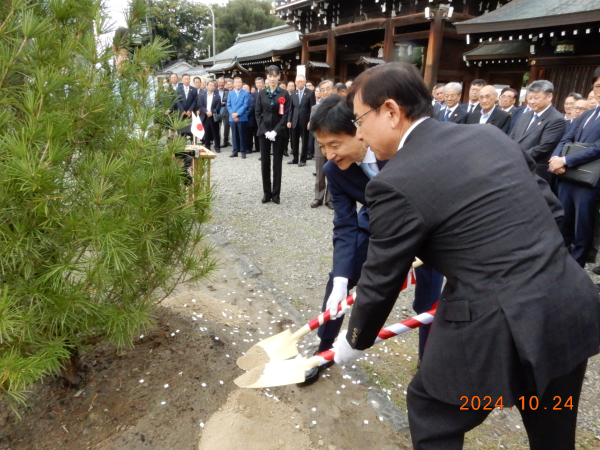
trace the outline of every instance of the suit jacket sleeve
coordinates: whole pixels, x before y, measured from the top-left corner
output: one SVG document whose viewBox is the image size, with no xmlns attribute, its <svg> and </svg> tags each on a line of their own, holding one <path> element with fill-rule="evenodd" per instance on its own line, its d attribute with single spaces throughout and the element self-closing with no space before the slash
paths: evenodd
<svg viewBox="0 0 600 450">
<path fill-rule="evenodd" d="M 555 150 L 553 151 L 552 156 L 561 156 L 565 144 L 574 142 L 575 136 L 581 123 L 583 116 L 581 116 L 573 122 L 572 126 L 568 130 L 564 135 Z"/>
<path fill-rule="evenodd" d="M 284 114 L 281 116 L 280 120 L 275 127 L 274 131 L 278 134 L 282 133 L 287 127 L 288 118 L 290 112 L 291 104 L 291 97 L 287 91 L 282 98 L 285 98 L 284 110 Z"/>
<path fill-rule="evenodd" d="M 228 94 L 226 104 L 226 108 L 230 115 L 232 112 L 236 112 L 233 109 L 232 101 L 232 97 L 229 95 Z"/>
<path fill-rule="evenodd" d="M 506 115 L 503 119 L 499 124 L 498 128 L 500 128 L 506 135 L 507 133 L 508 135 L 511 122 L 511 116 L 507 114 Z"/>
<path fill-rule="evenodd" d="M 326 164 L 324 170 L 327 180 L 331 196 L 331 200 L 334 206 L 333 233 L 333 268 L 332 273 L 333 277 L 344 277 L 350 279 L 353 277 L 356 249 L 359 231 L 357 207 L 357 202 L 347 195 L 331 174 L 331 167 L 327 167 L 330 163 Z"/>
<path fill-rule="evenodd" d="M 242 100 L 240 104 L 239 99 L 238 100 L 237 109 L 236 113 L 240 116 L 241 116 L 245 115 L 248 111 L 249 100 L 250 94 L 244 90 L 240 90 L 240 95 L 242 95 Z M 246 94 L 244 96 L 242 92 Z"/>
<path fill-rule="evenodd" d="M 566 125 L 564 118 L 560 118 L 547 124 L 542 134 L 539 144 L 527 150 L 527 153 L 536 161 L 547 161 L 552 152 L 563 135 Z"/>
<path fill-rule="evenodd" d="M 290 96 L 290 105 L 288 117 L 287 121 L 288 123 L 292 123 L 293 121 L 293 117 L 295 109 L 293 98 L 293 96 Z"/>
<path fill-rule="evenodd" d="M 256 99 L 255 110 L 255 116 L 257 124 L 257 127 L 259 130 L 262 125 L 263 121 L 262 112 L 262 101 L 260 92 L 259 92 Z M 257 134 L 258 136 L 258 131 Z"/>
<path fill-rule="evenodd" d="M 399 294 L 400 290 L 417 252 L 427 237 L 427 223 L 416 206 L 401 192 L 386 181 L 375 178 L 367 184 L 366 196 L 370 211 L 370 226 L 371 236 L 369 244 L 367 260 L 363 266 L 361 276 L 357 286 L 357 294 L 349 324 L 347 339 L 352 347 L 361 350 L 372 346 L 394 305 Z"/>
<path fill-rule="evenodd" d="M 311 96 L 310 94 L 310 107 L 312 113 L 312 109 L 316 104 L 316 97 L 313 89 Z"/>
</svg>

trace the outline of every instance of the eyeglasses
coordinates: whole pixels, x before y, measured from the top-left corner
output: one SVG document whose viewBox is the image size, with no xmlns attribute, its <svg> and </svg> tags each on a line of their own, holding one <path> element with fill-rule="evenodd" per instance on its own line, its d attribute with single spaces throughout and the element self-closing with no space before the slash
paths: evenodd
<svg viewBox="0 0 600 450">
<path fill-rule="evenodd" d="M 359 120 L 363 118 L 371 112 L 377 109 L 382 106 L 385 102 L 382 102 L 382 103 L 375 107 L 369 110 L 357 118 L 352 121 L 352 122 L 357 129 L 360 130 L 360 126 L 361 126 L 358 122 Z"/>
<path fill-rule="evenodd" d="M 506 94 L 502 95 L 501 94 L 500 98 L 505 99 L 514 99 L 515 97 L 511 95 L 504 95 Z"/>
<path fill-rule="evenodd" d="M 587 107 L 574 107 L 571 109 L 579 111 L 583 111 L 587 110 Z"/>
</svg>

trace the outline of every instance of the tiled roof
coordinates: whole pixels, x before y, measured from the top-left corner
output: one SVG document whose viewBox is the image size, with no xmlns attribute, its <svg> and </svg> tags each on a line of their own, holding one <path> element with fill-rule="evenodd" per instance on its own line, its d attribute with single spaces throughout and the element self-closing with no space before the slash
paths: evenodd
<svg viewBox="0 0 600 450">
<path fill-rule="evenodd" d="M 373 65 L 377 65 L 386 64 L 385 60 L 378 58 L 362 56 L 356 63 L 358 65 L 366 64 Z"/>
<path fill-rule="evenodd" d="M 237 58 L 241 62 L 273 56 L 287 51 L 301 48 L 300 33 L 293 28 L 287 25 L 283 25 L 278 27 L 238 36 L 234 45 L 228 49 L 216 55 L 216 58 L 210 57 L 200 62 L 209 65 L 216 59 L 217 64 Z"/>
</svg>

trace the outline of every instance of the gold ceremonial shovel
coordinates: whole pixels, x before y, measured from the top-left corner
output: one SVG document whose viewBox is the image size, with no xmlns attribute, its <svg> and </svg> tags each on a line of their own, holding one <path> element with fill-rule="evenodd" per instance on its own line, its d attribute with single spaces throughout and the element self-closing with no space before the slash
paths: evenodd
<svg viewBox="0 0 600 450">
<path fill-rule="evenodd" d="M 254 368 L 248 372 L 234 380 L 235 384 L 239 387 L 244 388 L 259 388 L 281 386 L 305 382 L 305 373 L 312 368 L 334 360 L 335 350 L 329 350 L 308 358 L 297 358 L 289 360 L 271 362 Z M 437 306 L 437 302 L 432 310 L 392 325 L 380 331 L 375 343 L 377 343 L 406 332 L 410 330 L 430 323 L 433 321 Z"/>
<path fill-rule="evenodd" d="M 299 354 L 296 344 L 306 335 L 317 328 L 321 325 L 330 320 L 330 311 L 326 310 L 317 317 L 309 322 L 293 333 L 288 329 L 278 334 L 260 341 L 253 346 L 242 356 L 236 362 L 239 368 L 246 370 L 251 370 L 257 367 L 271 362 L 280 361 L 295 357 Z M 352 294 L 338 305 L 338 312 L 354 303 L 354 294 Z M 413 269 L 420 266 L 424 263 L 418 259 L 411 265 Z"/>
</svg>

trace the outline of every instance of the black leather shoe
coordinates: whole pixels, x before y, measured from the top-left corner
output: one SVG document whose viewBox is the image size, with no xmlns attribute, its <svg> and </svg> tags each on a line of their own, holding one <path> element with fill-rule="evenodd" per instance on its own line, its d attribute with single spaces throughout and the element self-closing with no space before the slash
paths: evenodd
<svg viewBox="0 0 600 450">
<path fill-rule="evenodd" d="M 334 207 L 332 203 L 331 202 L 327 202 L 326 204 L 325 202 L 325 207 L 326 205 L 329 209 L 334 210 Z"/>
<path fill-rule="evenodd" d="M 316 172 L 315 173 L 314 171 L 313 176 L 317 177 L 315 176 L 317 175 Z"/>
<path fill-rule="evenodd" d="M 232 157 L 238 157 L 238 154 L 233 154 L 233 153 L 228 156 Z"/>
<path fill-rule="evenodd" d="M 598 274 L 596 275 L 600 275 L 600 266 L 597 266 L 591 269 L 593 273 Z"/>
<path fill-rule="evenodd" d="M 316 208 L 322 205 L 322 201 L 320 200 L 314 200 L 310 205 L 311 208 Z"/>
<path fill-rule="evenodd" d="M 297 387 L 305 387 L 309 386 L 313 384 L 320 379 L 320 372 L 330 367 L 334 364 L 334 361 L 329 361 L 323 365 L 311 369 L 305 372 L 305 381 L 301 383 L 297 383 Z M 317 353 L 315 351 L 315 356 Z"/>
<path fill-rule="evenodd" d="M 274 196 L 273 195 L 272 200 L 275 204 L 280 204 L 280 197 L 278 196 Z"/>
<path fill-rule="evenodd" d="M 315 158 L 313 157 L 315 156 L 309 155 L 307 156 L 307 160 L 311 160 Z"/>
<path fill-rule="evenodd" d="M 221 153 L 221 150 L 219 149 L 215 149 L 216 154 L 217 153 Z"/>
<path fill-rule="evenodd" d="M 264 196 L 263 194 L 263 197 L 261 201 L 263 204 L 267 203 L 271 201 L 271 196 L 265 194 Z"/>
<path fill-rule="evenodd" d="M 298 162 L 293 160 L 292 160 L 287 163 L 288 164 L 298 164 Z"/>
<path fill-rule="evenodd" d="M 246 154 L 242 154 L 241 157 L 242 159 L 246 159 Z"/>
<path fill-rule="evenodd" d="M 298 167 L 302 167 L 306 166 L 306 163 L 304 162 L 300 162 L 298 165 Z"/>
<path fill-rule="evenodd" d="M 286 157 L 289 157 L 289 153 L 286 151 L 282 154 Z"/>
<path fill-rule="evenodd" d="M 228 143 L 224 143 L 222 146 L 221 144 L 221 148 L 228 147 L 230 146 L 230 143 L 226 142 Z"/>
</svg>

